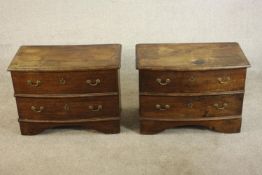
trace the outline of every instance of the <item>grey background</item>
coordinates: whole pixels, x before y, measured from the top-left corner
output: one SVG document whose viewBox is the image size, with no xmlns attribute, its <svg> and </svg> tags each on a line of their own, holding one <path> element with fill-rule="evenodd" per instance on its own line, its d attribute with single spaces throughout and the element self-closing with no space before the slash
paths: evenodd
<svg viewBox="0 0 262 175">
<path fill-rule="evenodd" d="M 262 73 L 261 69 L 262 43 L 262 0 L 188 0 L 179 1 L 171 0 L 74 0 L 0 0 L 0 115 L 0 174 L 8 175 L 17 174 L 117 174 L 158 174 L 200 174 L 204 175 L 215 174 L 239 174 L 261 174 L 262 168 L 262 140 L 261 136 L 262 130 L 262 107 Z M 252 66 L 248 71 L 244 104 L 242 132 L 238 134 L 222 134 L 202 129 L 186 128 L 168 130 L 157 135 L 144 136 L 138 134 L 138 75 L 135 69 L 135 43 L 177 43 L 200 42 L 224 42 L 226 41 L 239 42 Z M 122 55 L 121 82 L 123 108 L 121 133 L 116 135 L 106 135 L 92 131 L 77 129 L 48 130 L 38 136 L 21 136 L 19 130 L 17 119 L 18 118 L 10 75 L 6 70 L 9 63 L 20 45 L 83 44 L 98 44 L 101 43 L 122 43 Z"/>
</svg>

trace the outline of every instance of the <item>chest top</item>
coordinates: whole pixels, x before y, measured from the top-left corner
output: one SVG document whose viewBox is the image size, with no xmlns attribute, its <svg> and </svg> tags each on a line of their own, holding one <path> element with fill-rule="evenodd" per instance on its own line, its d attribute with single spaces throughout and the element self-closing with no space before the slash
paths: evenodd
<svg viewBox="0 0 262 175">
<path fill-rule="evenodd" d="M 220 69 L 243 68 L 251 66 L 248 61 L 240 47 L 237 43 L 193 43 L 191 44 L 138 44 L 136 47 L 137 69 L 162 70 L 176 70 L 180 71 L 195 70 L 205 70 Z"/>
<path fill-rule="evenodd" d="M 107 44 L 103 45 L 89 45 L 55 46 L 21 46 L 10 65 L 8 69 L 10 71 L 70 71 L 93 70 L 116 69 L 120 68 L 121 44 Z"/>
</svg>

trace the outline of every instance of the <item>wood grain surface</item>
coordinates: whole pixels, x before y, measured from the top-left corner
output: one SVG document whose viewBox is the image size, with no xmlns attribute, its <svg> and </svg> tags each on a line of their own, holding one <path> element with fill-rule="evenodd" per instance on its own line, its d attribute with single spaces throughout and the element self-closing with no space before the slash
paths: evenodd
<svg viewBox="0 0 262 175">
<path fill-rule="evenodd" d="M 166 93 L 196 93 L 203 92 L 201 93 L 210 92 L 218 92 L 233 91 L 244 90 L 245 84 L 246 72 L 246 68 L 242 69 L 232 69 L 220 70 L 198 71 L 161 71 L 143 70 L 139 71 L 139 78 L 140 92 Z M 161 79 L 161 83 L 167 83 L 164 85 L 159 83 L 156 79 Z M 168 84 L 166 81 L 169 80 Z"/>
<path fill-rule="evenodd" d="M 189 119 L 200 118 L 217 117 L 237 115 L 241 115 L 242 111 L 243 94 L 233 94 L 229 95 L 196 96 L 192 97 L 188 96 L 170 97 L 164 96 L 140 96 L 140 116 L 155 119 L 159 118 L 164 119 L 162 118 L 169 119 L 182 119 L 180 118 Z M 157 109 L 155 105 L 160 105 L 161 109 Z M 165 107 L 167 104 L 169 107 L 167 110 Z"/>
<path fill-rule="evenodd" d="M 238 133 L 242 130 L 241 129 L 242 118 L 238 116 L 234 117 L 229 117 L 217 119 L 212 120 L 212 119 L 203 120 L 199 120 L 199 119 L 183 121 L 179 120 L 175 121 L 176 120 L 170 121 L 141 119 L 140 122 L 140 133 L 143 134 L 156 134 L 165 130 L 177 127 L 185 126 L 202 127 L 219 132 L 226 133 Z"/>
<path fill-rule="evenodd" d="M 67 72 L 24 72 L 16 71 L 11 73 L 13 81 L 15 93 L 18 94 L 70 94 L 93 93 L 99 93 L 114 92 L 118 92 L 118 72 L 115 68 L 115 70 L 98 70 L 75 72 L 76 71 L 71 72 L 65 71 Z M 35 87 L 36 81 L 40 81 L 39 85 Z M 27 83 L 30 79 L 33 83 Z M 99 79 L 99 83 L 95 82 Z M 91 82 L 86 82 L 89 80 Z"/>
<path fill-rule="evenodd" d="M 176 70 L 183 71 L 219 69 L 240 68 L 249 67 L 250 65 L 248 61 L 240 47 L 238 43 L 188 43 L 183 44 L 140 44 L 136 45 L 137 69 L 162 70 Z"/>
<path fill-rule="evenodd" d="M 8 69 L 10 71 L 68 71 L 91 70 L 112 69 L 116 69 L 120 68 L 121 46 L 120 44 L 106 44 L 104 45 L 79 45 L 51 46 L 23 46 L 19 49 L 10 65 Z"/>
<path fill-rule="evenodd" d="M 25 119 L 47 120 L 70 119 L 81 119 L 101 117 L 110 117 L 119 115 L 119 101 L 118 96 L 104 96 L 98 97 L 92 96 L 94 97 L 78 98 L 50 98 L 27 98 L 17 97 L 16 100 L 19 113 L 19 117 Z M 35 107 L 35 110 L 32 110 L 32 107 Z M 102 109 L 98 109 L 100 105 Z M 42 106 L 42 111 L 41 109 Z"/>
</svg>

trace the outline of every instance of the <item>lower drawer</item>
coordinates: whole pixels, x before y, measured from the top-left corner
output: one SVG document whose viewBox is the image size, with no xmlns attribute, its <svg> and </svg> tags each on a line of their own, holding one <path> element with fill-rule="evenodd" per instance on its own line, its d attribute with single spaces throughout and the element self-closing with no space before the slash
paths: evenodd
<svg viewBox="0 0 262 175">
<path fill-rule="evenodd" d="M 98 97 L 80 97 L 74 98 L 76 97 L 70 98 L 36 98 L 18 97 L 16 98 L 19 116 L 20 118 L 25 119 L 47 120 L 58 119 L 81 119 L 103 117 L 110 117 L 119 115 L 119 96 L 100 96 Z"/>
<path fill-rule="evenodd" d="M 140 96 L 140 113 L 141 117 L 160 118 L 178 119 L 179 118 L 194 118 L 213 117 L 228 116 L 237 115 L 241 115 L 242 111 L 243 94 L 232 94 L 228 95 L 218 95 L 196 96 Z"/>
</svg>

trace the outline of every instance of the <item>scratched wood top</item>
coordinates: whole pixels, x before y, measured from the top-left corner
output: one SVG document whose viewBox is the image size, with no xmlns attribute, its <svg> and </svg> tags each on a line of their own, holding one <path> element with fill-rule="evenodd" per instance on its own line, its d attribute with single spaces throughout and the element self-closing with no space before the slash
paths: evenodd
<svg viewBox="0 0 262 175">
<path fill-rule="evenodd" d="M 103 45 L 78 45 L 52 46 L 21 46 L 11 63 L 8 69 L 10 71 L 72 71 L 91 70 L 112 69 L 116 69 L 120 67 L 121 48 L 121 44 L 107 44 Z"/>
<path fill-rule="evenodd" d="M 162 70 L 177 70 L 181 71 L 194 70 L 205 70 L 220 69 L 241 68 L 250 67 L 249 63 L 238 43 L 191 43 L 189 44 L 140 44 L 136 45 L 136 53 L 137 69 Z"/>
</svg>

